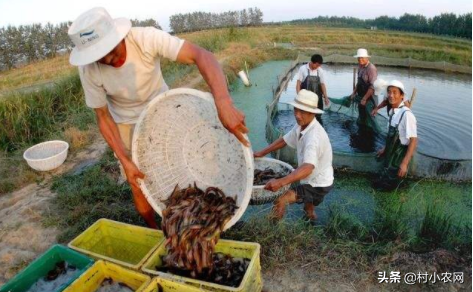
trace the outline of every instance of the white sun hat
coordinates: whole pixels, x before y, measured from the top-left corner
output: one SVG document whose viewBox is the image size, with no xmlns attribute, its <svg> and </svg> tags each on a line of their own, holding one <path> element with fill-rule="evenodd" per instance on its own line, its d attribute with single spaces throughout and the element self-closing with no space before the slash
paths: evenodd
<svg viewBox="0 0 473 292">
<path fill-rule="evenodd" d="M 392 80 L 387 84 L 387 88 L 392 87 L 390 86 L 399 88 L 402 92 L 403 93 L 405 93 L 405 89 L 403 83 L 397 80 Z"/>
<path fill-rule="evenodd" d="M 106 10 L 100 7 L 96 7 L 89 10 L 80 15 L 72 24 L 68 30 L 68 34 L 75 46 L 70 55 L 69 61 L 72 65 L 79 66 L 90 64 L 100 59 L 114 49 L 127 34 L 131 27 L 131 20 L 123 18 L 112 19 Z"/>
<path fill-rule="evenodd" d="M 300 90 L 294 101 L 285 102 L 285 103 L 293 106 L 294 107 L 307 112 L 318 114 L 321 114 L 325 111 L 318 109 L 318 96 L 316 93 L 303 89 L 301 90 Z"/>
<path fill-rule="evenodd" d="M 365 49 L 361 48 L 357 50 L 357 54 L 353 57 L 358 58 L 363 58 L 363 57 L 367 58 L 371 57 L 368 55 L 368 51 Z"/>
</svg>

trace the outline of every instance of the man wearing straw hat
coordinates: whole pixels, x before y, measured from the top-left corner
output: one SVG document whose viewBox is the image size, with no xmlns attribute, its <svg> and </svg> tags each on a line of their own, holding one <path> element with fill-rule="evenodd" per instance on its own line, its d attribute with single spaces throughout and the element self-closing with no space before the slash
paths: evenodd
<svg viewBox="0 0 473 292">
<path fill-rule="evenodd" d="M 298 166 L 292 173 L 282 178 L 269 181 L 265 186 L 266 189 L 274 192 L 287 185 L 300 181 L 299 185 L 290 189 L 275 201 L 272 214 L 273 219 L 280 220 L 284 216 L 286 205 L 294 203 L 304 203 L 305 216 L 312 222 L 318 218 L 315 212 L 315 207 L 320 204 L 333 187 L 332 148 L 327 134 L 315 117 L 316 114 L 321 114 L 324 112 L 318 108 L 318 95 L 308 90 L 301 89 L 294 101 L 287 103 L 294 107 L 294 114 L 297 124 L 291 131 L 262 150 L 254 153 L 254 157 L 262 157 L 287 145 L 292 148 L 296 148 L 297 152 Z"/>
<path fill-rule="evenodd" d="M 385 147 L 378 151 L 378 157 L 382 158 L 384 168 L 380 177 L 373 182 L 373 187 L 378 190 L 389 191 L 393 190 L 399 187 L 407 173 L 409 164 L 417 146 L 417 130 L 416 119 L 409 107 L 405 105 L 404 100 L 405 90 L 404 85 L 399 81 L 393 80 L 388 83 L 387 90 L 388 101 L 391 106 L 389 114 L 388 131 Z"/>
<path fill-rule="evenodd" d="M 250 145 L 242 135 L 248 131 L 244 123 L 244 115 L 234 107 L 222 70 L 214 56 L 209 52 L 189 42 L 185 41 L 153 27 L 139 28 L 132 28 L 130 20 L 125 18 L 112 19 L 104 8 L 93 8 L 80 15 L 70 26 L 68 33 L 75 46 L 70 56 L 70 63 L 79 67 L 79 73 L 84 91 L 87 106 L 94 109 L 100 131 L 122 165 L 133 194 L 136 209 L 150 227 L 157 228 L 154 216 L 154 211 L 144 196 L 137 182 L 137 178 L 144 178 L 143 174 L 132 161 L 130 154 L 132 133 L 139 116 L 149 102 L 158 95 L 168 90 L 161 71 L 160 64 L 162 58 L 186 64 L 196 64 L 203 77 L 209 86 L 214 97 L 218 115 L 223 125 L 245 145 Z"/>
<path fill-rule="evenodd" d="M 376 125 L 372 125 L 369 119 L 371 111 L 374 107 L 374 102 L 373 98 L 374 94 L 374 83 L 377 78 L 377 70 L 375 66 L 370 62 L 368 52 L 366 49 L 361 48 L 357 50 L 357 54 L 353 57 L 357 58 L 359 66 L 358 69 L 358 76 L 357 83 L 354 90 L 351 95 L 351 99 L 358 103 L 358 109 L 359 115 L 358 122 L 363 125 L 369 126 L 373 128 Z"/>
</svg>

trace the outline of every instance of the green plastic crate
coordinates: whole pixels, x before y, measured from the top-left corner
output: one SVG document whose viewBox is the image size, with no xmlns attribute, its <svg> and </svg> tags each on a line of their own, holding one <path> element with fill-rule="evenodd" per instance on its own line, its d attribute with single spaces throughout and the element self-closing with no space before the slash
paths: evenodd
<svg viewBox="0 0 473 292">
<path fill-rule="evenodd" d="M 6 284 L 0 288 L 0 292 L 21 292 L 26 291 L 38 280 L 46 276 L 48 272 L 55 267 L 56 263 L 63 261 L 65 261 L 77 268 L 77 274 L 67 282 L 60 286 L 60 288 L 54 292 L 62 291 L 90 267 L 93 263 L 92 259 L 68 248 L 61 245 L 55 245 L 48 250 L 35 260 Z"/>
<path fill-rule="evenodd" d="M 118 264 L 138 271 L 144 263 L 158 246 L 164 242 L 164 235 L 162 231 L 132 225 L 106 219 L 100 219 L 68 244 L 69 247 L 96 259 L 100 259 Z"/>
<path fill-rule="evenodd" d="M 193 286 L 198 288 L 202 291 L 229 292 L 258 292 L 262 290 L 263 283 L 262 281 L 260 259 L 260 245 L 257 243 L 226 240 L 219 240 L 215 248 L 215 252 L 229 254 L 234 257 L 250 258 L 250 263 L 239 287 L 232 287 L 203 281 L 167 273 L 157 271 L 156 267 L 161 267 L 163 264 L 161 257 L 167 254 L 167 250 L 164 244 L 159 247 L 150 257 L 142 267 L 142 271 L 151 275 L 155 275 L 179 283 Z"/>
</svg>

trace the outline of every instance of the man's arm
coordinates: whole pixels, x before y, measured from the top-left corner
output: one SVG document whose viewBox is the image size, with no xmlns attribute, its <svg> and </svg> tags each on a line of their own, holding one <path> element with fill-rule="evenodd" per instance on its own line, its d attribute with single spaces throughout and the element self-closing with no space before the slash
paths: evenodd
<svg viewBox="0 0 473 292">
<path fill-rule="evenodd" d="M 325 83 L 321 83 L 321 88 L 323 96 L 325 103 L 326 107 L 327 106 L 329 105 L 329 101 L 326 88 Z"/>
<path fill-rule="evenodd" d="M 388 102 L 387 98 L 386 100 L 385 98 L 379 105 L 372 110 L 371 114 L 372 116 L 376 116 L 377 112 L 381 109 L 387 106 Z"/>
<path fill-rule="evenodd" d="M 374 66 L 370 66 L 369 69 L 368 73 L 367 71 L 368 76 L 368 80 L 369 84 L 371 84 L 369 89 L 368 90 L 365 95 L 360 102 L 360 104 L 364 106 L 370 98 L 372 98 L 374 94 L 374 87 L 373 85 L 375 81 L 377 78 L 377 70 Z"/>
<path fill-rule="evenodd" d="M 412 137 L 408 140 L 410 140 L 407 151 L 403 159 L 399 169 L 398 174 L 399 177 L 403 177 L 406 175 L 408 168 L 409 163 L 414 153 L 417 146 L 417 141 L 418 141 L 417 137 Z"/>
<path fill-rule="evenodd" d="M 360 102 L 361 105 L 366 105 L 367 101 L 371 98 L 372 98 L 373 94 L 374 94 L 374 90 L 373 88 L 369 88 L 365 95 Z"/>
<path fill-rule="evenodd" d="M 299 181 L 309 176 L 315 168 L 313 164 L 308 163 L 304 163 L 291 173 L 288 175 L 282 178 L 278 179 L 274 179 L 270 181 L 265 185 L 264 189 L 269 190 L 274 192 L 278 190 L 282 187 L 289 184 Z"/>
<path fill-rule="evenodd" d="M 100 108 L 96 108 L 95 111 L 100 132 L 106 141 L 122 164 L 126 174 L 128 182 L 133 186 L 139 189 L 139 186 L 137 182 L 137 178 L 144 178 L 144 174 L 141 172 L 139 170 L 128 155 L 126 151 L 117 126 L 110 114 L 107 106 Z"/>
<path fill-rule="evenodd" d="M 287 145 L 283 138 L 281 137 L 268 146 L 262 150 L 258 152 L 255 152 L 254 155 L 255 158 L 263 157 L 268 154 L 272 152 L 282 148 L 286 146 Z"/>
<path fill-rule="evenodd" d="M 196 64 L 202 76 L 209 86 L 214 97 L 219 118 L 225 128 L 237 137 L 236 138 L 246 146 L 249 146 L 249 142 L 244 138 L 243 134 L 249 133 L 245 123 L 245 115 L 235 107 L 229 93 L 224 75 L 220 65 L 212 53 L 190 42 L 185 41 L 180 50 L 176 60 L 180 63 L 189 64 Z"/>
</svg>

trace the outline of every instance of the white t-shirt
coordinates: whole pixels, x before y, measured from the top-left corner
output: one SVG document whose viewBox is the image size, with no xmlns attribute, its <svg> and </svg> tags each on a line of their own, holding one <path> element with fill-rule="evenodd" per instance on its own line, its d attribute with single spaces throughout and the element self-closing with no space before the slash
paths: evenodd
<svg viewBox="0 0 473 292">
<path fill-rule="evenodd" d="M 320 83 L 324 83 L 325 85 L 324 72 L 324 71 L 320 65 L 316 70 L 311 70 L 308 63 L 299 68 L 298 75 L 298 80 L 301 82 L 303 82 L 306 78 L 308 75 L 310 70 L 310 76 L 319 76 L 320 80 Z"/>
<path fill-rule="evenodd" d="M 145 107 L 152 99 L 161 93 L 167 91 L 168 87 L 163 78 L 160 66 L 160 62 L 162 57 L 175 61 L 184 41 L 165 32 L 152 27 L 137 27 L 131 29 L 125 38 L 127 54 L 125 63 L 118 68 L 96 62 L 83 66 L 79 66 L 79 73 L 85 95 L 86 105 L 91 108 L 100 108 L 107 105 L 115 123 L 134 124 Z"/>
<path fill-rule="evenodd" d="M 305 130 L 301 132 L 301 127 L 297 125 L 290 131 L 283 138 L 287 145 L 292 148 L 296 148 L 297 152 L 298 166 L 307 163 L 314 165 L 314 169 L 310 175 L 301 181 L 302 184 L 309 184 L 313 187 L 327 187 L 332 185 L 334 180 L 332 162 L 332 149 L 328 135 L 318 121 L 314 118 L 312 122 L 307 126 Z M 297 138 L 301 135 L 300 139 Z"/>
<path fill-rule="evenodd" d="M 402 102 L 398 108 L 394 108 L 390 110 L 389 116 L 393 115 L 391 121 L 391 126 L 396 126 L 398 123 L 399 138 L 402 145 L 409 145 L 410 141 L 409 139 L 417 136 L 417 130 L 416 119 L 414 115 L 410 109 Z M 403 112 L 406 112 L 403 117 L 399 124 L 399 119 L 401 118 Z M 402 108 L 399 107 L 403 106 Z"/>
</svg>

